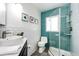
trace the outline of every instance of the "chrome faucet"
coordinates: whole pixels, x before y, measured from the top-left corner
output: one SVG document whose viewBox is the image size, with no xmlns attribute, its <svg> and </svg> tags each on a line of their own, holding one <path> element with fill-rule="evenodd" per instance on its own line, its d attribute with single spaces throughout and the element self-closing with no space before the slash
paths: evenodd
<svg viewBox="0 0 79 59">
<path fill-rule="evenodd" d="M 6 34 L 11 34 L 11 32 L 5 31 L 3 31 L 2 36 L 2 38 L 6 38 Z"/>
</svg>

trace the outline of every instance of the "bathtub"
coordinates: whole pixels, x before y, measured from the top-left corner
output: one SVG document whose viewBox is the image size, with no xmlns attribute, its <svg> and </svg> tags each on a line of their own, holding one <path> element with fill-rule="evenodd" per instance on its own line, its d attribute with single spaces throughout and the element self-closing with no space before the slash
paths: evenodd
<svg viewBox="0 0 79 59">
<path fill-rule="evenodd" d="M 49 48 L 48 52 L 50 56 L 60 56 L 58 55 L 63 56 L 71 56 L 71 53 L 69 51 L 65 51 L 65 50 L 52 47 L 49 47 Z"/>
<path fill-rule="evenodd" d="M 11 36 L 13 37 L 9 37 L 4 39 L 0 39 L 0 56 L 18 56 L 23 46 L 27 39 L 19 36 Z"/>
</svg>

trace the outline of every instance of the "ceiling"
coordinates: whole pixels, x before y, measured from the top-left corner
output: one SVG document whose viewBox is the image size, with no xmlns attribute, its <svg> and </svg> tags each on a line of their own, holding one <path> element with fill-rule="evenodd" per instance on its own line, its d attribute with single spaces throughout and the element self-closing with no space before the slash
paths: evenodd
<svg viewBox="0 0 79 59">
<path fill-rule="evenodd" d="M 58 7 L 62 6 L 66 3 L 33 3 L 33 5 L 37 7 L 41 12 L 45 11 Z"/>
</svg>

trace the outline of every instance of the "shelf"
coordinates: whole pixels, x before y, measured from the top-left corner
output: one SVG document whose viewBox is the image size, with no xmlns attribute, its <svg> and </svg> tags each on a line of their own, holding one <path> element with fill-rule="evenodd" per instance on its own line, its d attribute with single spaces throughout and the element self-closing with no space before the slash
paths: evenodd
<svg viewBox="0 0 79 59">
<path fill-rule="evenodd" d="M 64 34 L 67 36 L 71 36 L 71 34 Z"/>
</svg>

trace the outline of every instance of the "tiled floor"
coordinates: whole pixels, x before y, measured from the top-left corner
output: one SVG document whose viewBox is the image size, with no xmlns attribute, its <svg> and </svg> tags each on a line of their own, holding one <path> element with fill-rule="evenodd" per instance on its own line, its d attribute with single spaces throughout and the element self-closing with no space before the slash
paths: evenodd
<svg viewBox="0 0 79 59">
<path fill-rule="evenodd" d="M 48 49 L 44 49 L 46 50 L 42 53 L 39 53 L 38 50 L 34 51 L 36 52 L 31 55 L 32 56 L 50 56 L 48 53 Z"/>
</svg>

